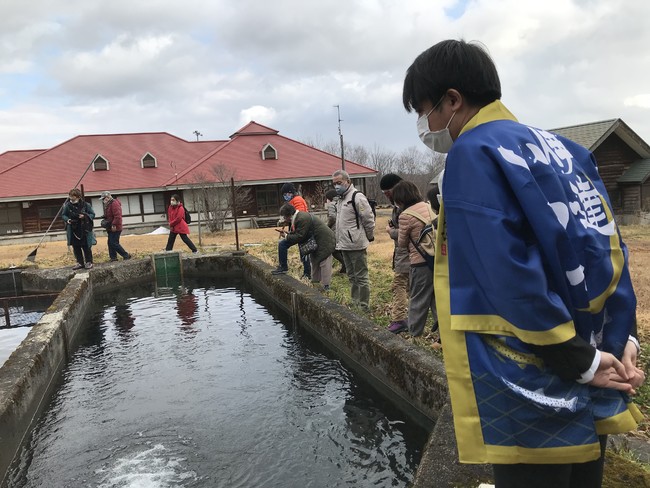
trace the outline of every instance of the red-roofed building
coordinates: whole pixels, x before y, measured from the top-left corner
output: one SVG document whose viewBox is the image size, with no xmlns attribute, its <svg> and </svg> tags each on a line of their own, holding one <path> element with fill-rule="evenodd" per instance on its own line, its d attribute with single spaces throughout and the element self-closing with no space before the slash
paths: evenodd
<svg viewBox="0 0 650 488">
<path fill-rule="evenodd" d="M 247 217 L 250 223 L 264 217 L 276 217 L 283 201 L 279 189 L 284 182 L 293 182 L 307 200 L 322 202 L 323 187 L 330 185 L 331 174 L 341 167 L 341 158 L 280 135 L 277 131 L 252 121 L 225 140 L 191 142 L 166 133 L 152 133 L 89 135 L 77 136 L 48 150 L 10 151 L 0 155 L 0 235 L 38 233 L 46 230 L 59 210 L 69 191 L 79 181 L 87 200 L 91 202 L 99 218 L 103 211 L 98 196 L 106 189 L 122 202 L 126 227 L 152 228 L 166 222 L 165 211 L 172 193 L 180 193 L 187 208 L 195 213 L 195 189 L 208 185 L 229 182 L 232 177 L 239 186 L 250 189 L 247 205 L 238 209 L 238 215 Z M 376 171 L 346 160 L 346 169 L 358 187 L 365 190 L 365 178 L 376 177 Z M 61 230 L 64 224 L 58 218 L 52 229 Z"/>
</svg>

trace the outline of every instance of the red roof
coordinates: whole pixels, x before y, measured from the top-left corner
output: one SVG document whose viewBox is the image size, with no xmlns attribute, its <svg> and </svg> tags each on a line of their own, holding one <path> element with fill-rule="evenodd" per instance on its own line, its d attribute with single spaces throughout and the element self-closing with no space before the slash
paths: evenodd
<svg viewBox="0 0 650 488">
<path fill-rule="evenodd" d="M 39 150 L 22 150 L 8 151 L 0 155 L 0 173 L 7 169 L 44 151 L 43 148 Z"/>
<path fill-rule="evenodd" d="M 340 157 L 317 149 L 292 139 L 279 135 L 277 131 L 254 122 L 251 122 L 231 136 L 231 141 L 217 148 L 179 175 L 178 184 L 191 184 L 204 177 L 214 173 L 212 168 L 220 165 L 226 168 L 225 173 L 239 182 L 255 182 L 273 180 L 281 181 L 303 179 L 329 179 L 334 171 L 341 168 L 341 161 Z M 346 160 L 346 171 L 355 176 L 374 175 L 377 171 Z M 278 159 L 262 159 L 261 154 L 262 150 L 269 143 L 277 151 Z M 175 183 L 170 180 L 165 183 L 169 185 Z"/>
<path fill-rule="evenodd" d="M 230 141 L 210 141 L 190 142 L 164 132 L 154 133 L 91 135 L 78 136 L 47 150 L 35 151 L 11 151 L 0 155 L 0 199 L 18 199 L 22 197 L 43 197 L 67 194 L 98 154 L 108 161 L 109 171 L 88 171 L 82 181 L 86 193 L 94 194 L 106 190 L 116 193 L 159 189 L 167 186 L 188 185 L 194 183 L 203 175 L 215 180 L 213 166 L 224 165 L 223 174 L 240 182 L 279 181 L 303 179 L 328 179 L 335 170 L 341 167 L 340 158 L 280 135 L 279 131 L 251 122 L 232 135 Z M 346 170 L 354 176 L 375 175 L 375 170 L 346 161 Z M 261 151 L 269 143 L 277 150 L 278 158 L 262 160 Z M 157 159 L 157 168 L 141 168 L 141 160 L 148 153 Z"/>
</svg>

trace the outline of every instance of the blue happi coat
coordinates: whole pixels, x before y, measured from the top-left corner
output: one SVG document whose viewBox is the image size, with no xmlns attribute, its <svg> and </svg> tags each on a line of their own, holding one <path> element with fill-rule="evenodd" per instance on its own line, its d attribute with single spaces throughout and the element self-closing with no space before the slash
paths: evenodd
<svg viewBox="0 0 650 488">
<path fill-rule="evenodd" d="M 549 345 L 565 342 L 577 334 L 593 345 L 620 358 L 635 320 L 636 302 L 628 270 L 627 249 L 621 241 L 606 192 L 590 151 L 566 139 L 519 123 L 499 100 L 483 108 L 464 128 L 448 155 L 443 182 L 435 267 L 435 294 L 461 463 L 572 463 L 593 460 L 601 455 L 597 435 L 633 430 L 641 415 L 625 394 L 559 379 L 527 345 Z"/>
</svg>

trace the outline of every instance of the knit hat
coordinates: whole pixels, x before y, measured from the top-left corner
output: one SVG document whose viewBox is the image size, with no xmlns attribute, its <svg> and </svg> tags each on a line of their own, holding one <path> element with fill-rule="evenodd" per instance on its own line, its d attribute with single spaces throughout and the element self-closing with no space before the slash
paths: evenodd
<svg viewBox="0 0 650 488">
<path fill-rule="evenodd" d="M 387 173 L 381 178 L 380 183 L 380 189 L 383 191 L 387 190 L 391 190 L 396 184 L 402 180 L 400 176 L 393 173 Z"/>
<path fill-rule="evenodd" d="M 285 194 L 290 193 L 296 195 L 297 191 L 295 187 L 292 183 L 286 183 L 282 185 L 281 190 L 281 194 Z"/>
</svg>

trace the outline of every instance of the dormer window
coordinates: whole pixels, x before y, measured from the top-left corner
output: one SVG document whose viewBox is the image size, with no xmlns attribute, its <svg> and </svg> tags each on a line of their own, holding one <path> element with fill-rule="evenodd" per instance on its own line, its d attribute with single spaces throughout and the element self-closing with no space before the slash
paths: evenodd
<svg viewBox="0 0 650 488">
<path fill-rule="evenodd" d="M 156 168 L 157 166 L 157 162 L 156 158 L 150 153 L 148 152 L 142 157 L 141 162 L 141 167 L 144 168 Z"/>
<path fill-rule="evenodd" d="M 263 147 L 261 152 L 263 161 L 264 160 L 271 160 L 269 159 L 277 160 L 278 158 L 278 154 L 276 149 L 269 143 Z"/>
<path fill-rule="evenodd" d="M 92 164 L 93 168 L 93 171 L 105 171 L 109 170 L 109 165 L 108 160 L 99 154 L 97 154 Z"/>
</svg>

